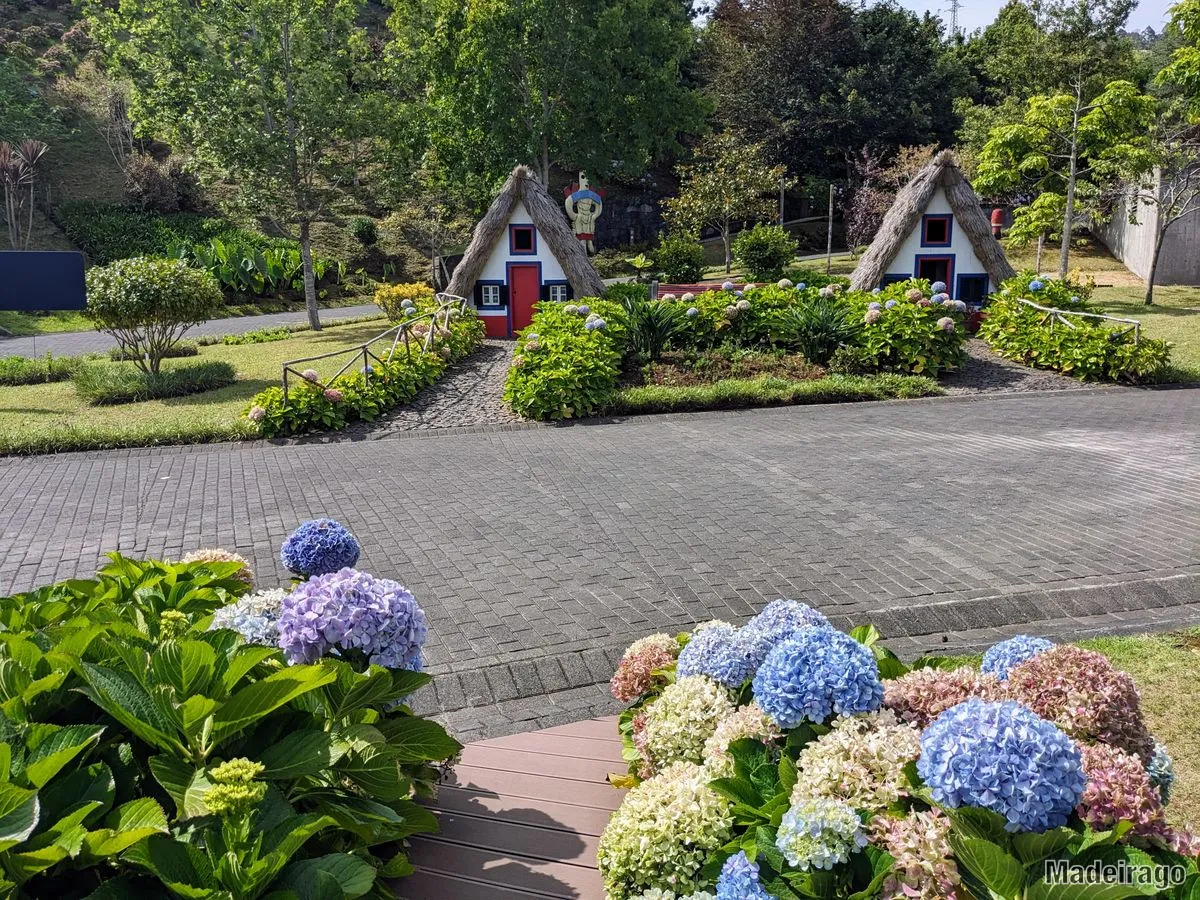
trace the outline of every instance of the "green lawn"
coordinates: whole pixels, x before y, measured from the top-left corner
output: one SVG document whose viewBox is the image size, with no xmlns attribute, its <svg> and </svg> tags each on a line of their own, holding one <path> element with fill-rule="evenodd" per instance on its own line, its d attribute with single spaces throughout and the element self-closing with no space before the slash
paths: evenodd
<svg viewBox="0 0 1200 900">
<path fill-rule="evenodd" d="M 244 416 L 251 397 L 263 389 L 280 383 L 282 362 L 358 345 L 388 329 L 387 321 L 379 321 L 331 327 L 319 332 L 302 332 L 286 340 L 260 344 L 229 346 L 221 344 L 201 347 L 199 356 L 164 361 L 165 369 L 205 360 L 226 360 L 234 366 L 239 380 L 229 387 L 186 397 L 115 406 L 89 407 L 78 398 L 71 381 L 15 387 L 0 387 L 0 453 L 31 452 L 212 441 L 252 437 L 256 433 Z M 333 376 L 349 357 L 308 364 L 326 378 Z"/>
<path fill-rule="evenodd" d="M 1194 687 L 1200 679 L 1200 629 L 1188 629 L 1180 632 L 1118 637 L 1107 637 L 1078 641 L 1079 646 L 1102 653 L 1117 667 L 1132 676 L 1140 693 L 1143 713 L 1152 734 L 1167 746 L 1177 775 L 1167 810 L 1169 820 L 1173 825 L 1200 827 L 1200 733 L 1195 725 L 1200 719 L 1200 694 Z M 981 656 L 960 657 L 962 662 L 978 666 Z"/>
</svg>

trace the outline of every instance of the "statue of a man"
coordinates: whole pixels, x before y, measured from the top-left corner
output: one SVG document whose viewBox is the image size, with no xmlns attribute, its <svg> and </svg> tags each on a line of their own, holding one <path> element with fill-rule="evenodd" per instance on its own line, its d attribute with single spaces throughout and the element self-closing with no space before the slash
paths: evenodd
<svg viewBox="0 0 1200 900">
<path fill-rule="evenodd" d="M 580 171 L 578 183 L 567 187 L 565 205 L 566 212 L 573 225 L 574 233 L 584 246 L 586 252 L 595 253 L 594 238 L 596 221 L 603 211 L 603 199 L 602 194 L 592 189 L 584 173 Z"/>
</svg>

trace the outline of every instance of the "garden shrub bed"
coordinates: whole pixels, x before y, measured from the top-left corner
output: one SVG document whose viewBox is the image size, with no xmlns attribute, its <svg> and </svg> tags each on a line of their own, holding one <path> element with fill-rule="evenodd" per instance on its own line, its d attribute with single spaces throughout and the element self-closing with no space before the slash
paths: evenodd
<svg viewBox="0 0 1200 900">
<path fill-rule="evenodd" d="M 921 376 L 910 376 L 886 373 L 872 376 L 833 375 L 801 381 L 765 376 L 751 379 L 727 378 L 712 383 L 681 386 L 651 385 L 621 389 L 604 410 L 608 415 L 724 409 L 917 398 L 942 394 L 935 380 Z"/>
<path fill-rule="evenodd" d="M 701 409 L 707 398 L 717 407 L 921 396 L 937 391 L 929 381 L 832 382 L 824 388 L 797 386 L 830 370 L 845 375 L 892 373 L 934 377 L 965 362 L 965 305 L 940 293 L 945 287 L 911 280 L 874 293 L 845 291 L 837 280 L 818 287 L 782 279 L 776 284 L 736 290 L 730 283 L 717 290 L 648 300 L 641 285 L 615 285 L 606 300 L 540 304 L 530 327 L 520 333 L 504 396 L 515 412 L 533 419 L 570 419 L 607 412 L 678 408 Z M 739 381 L 716 390 L 702 388 L 730 377 Z M 690 392 L 673 402 L 666 394 L 684 388 Z"/>
<path fill-rule="evenodd" d="M 597 858 L 609 900 L 669 897 L 684 900 L 760 900 L 783 898 L 1076 900 L 1141 896 L 1186 900 L 1200 883 L 1200 842 L 1188 829 L 1170 824 L 1165 813 L 1175 776 L 1168 750 L 1150 734 L 1132 678 L 1095 651 L 1022 635 L 1002 642 L 985 652 L 978 667 L 949 659 L 923 658 L 908 667 L 886 648 L 870 625 L 839 633 L 820 612 L 795 601 L 777 600 L 739 629 L 722 622 L 703 623 L 690 633 L 650 635 L 627 648 L 610 683 L 614 698 L 629 705 L 618 721 L 630 771 L 609 776 L 615 785 L 632 788 L 600 837 Z M 1112 889 L 1047 882 L 1047 861 L 1081 870 L 1090 864 L 1175 866 L 1178 883 Z"/>
<path fill-rule="evenodd" d="M 449 327 L 424 321 L 412 325 L 410 347 L 402 340 L 397 342 L 394 352 L 384 343 L 376 344 L 372 350 L 380 359 L 373 360 L 364 368 L 339 375 L 325 383 L 315 370 L 305 370 L 305 377 L 291 380 L 286 399 L 282 387 L 271 387 L 254 396 L 246 415 L 261 435 L 268 438 L 317 431 L 339 430 L 356 421 L 371 421 L 398 405 L 410 402 L 421 390 L 437 381 L 450 363 L 464 358 L 479 346 L 484 336 L 484 326 L 472 309 L 450 311 Z M 435 311 L 438 305 L 431 296 L 412 302 L 415 316 Z M 429 351 L 423 348 L 431 327 L 435 333 Z"/>
<path fill-rule="evenodd" d="M 391 897 L 391 880 L 411 872 L 403 842 L 413 833 L 437 831 L 436 819 L 414 801 L 431 793 L 442 765 L 462 748 L 439 724 L 412 714 L 404 699 L 431 679 L 419 670 L 428 625 L 412 593 L 396 582 L 354 570 L 360 546 L 344 527 L 327 519 L 302 524 L 280 550 L 294 577 L 292 586 L 253 591 L 254 576 L 243 558 L 218 550 L 198 550 L 180 562 L 134 561 L 115 554 L 94 579 L 76 579 L 0 599 L 0 667 L 4 674 L 0 698 L 0 823 L 0 892 L 7 896 L 81 898 L 252 897 Z M 310 627 L 315 610 L 328 625 Z"/>
<path fill-rule="evenodd" d="M 83 365 L 72 375 L 72 382 L 79 397 L 91 406 L 114 405 L 185 396 L 218 389 L 233 384 L 236 380 L 236 372 L 229 363 L 222 361 L 207 361 L 149 373 L 144 372 L 124 363 Z"/>
<path fill-rule="evenodd" d="M 1141 335 L 1136 345 L 1130 327 L 1121 323 L 1071 316 L 1065 316 L 1070 325 L 1056 320 L 1055 316 L 1019 302 L 1024 299 L 1048 308 L 1103 314 L 1104 310 L 1090 303 L 1092 290 L 1090 285 L 1039 278 L 1028 271 L 1006 281 L 987 309 L 987 315 L 979 329 L 979 336 L 999 355 L 1033 367 L 1049 369 L 1086 381 L 1108 381 L 1138 384 L 1168 381 L 1175 377 L 1170 364 L 1170 343 Z"/>
</svg>

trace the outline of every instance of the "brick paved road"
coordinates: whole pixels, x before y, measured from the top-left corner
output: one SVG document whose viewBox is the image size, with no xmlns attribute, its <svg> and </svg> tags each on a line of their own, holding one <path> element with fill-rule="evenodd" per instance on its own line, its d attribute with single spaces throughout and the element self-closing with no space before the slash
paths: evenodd
<svg viewBox="0 0 1200 900">
<path fill-rule="evenodd" d="M 200 546 L 221 545 L 251 555 L 263 583 L 283 576 L 274 557 L 280 540 L 300 519 L 329 514 L 349 523 L 365 544 L 363 567 L 408 583 L 427 609 L 433 631 L 428 664 L 441 676 L 421 706 L 443 711 L 465 737 L 512 727 L 602 712 L 608 707 L 600 687 L 620 649 L 635 636 L 712 617 L 740 620 L 772 597 L 784 595 L 814 603 L 842 623 L 874 619 L 890 635 L 913 635 L 903 649 L 980 643 L 1029 621 L 1063 634 L 1200 620 L 1200 390 L 1092 392 L 649 417 L 612 424 L 414 432 L 386 440 L 286 445 L 223 445 L 0 460 L 0 587 L 8 591 L 91 571 L 103 551 L 172 556 Z"/>
<path fill-rule="evenodd" d="M 116 342 L 109 335 L 94 331 L 57 333 L 30 337 L 0 338 L 0 356 L 13 355 L 31 357 L 52 353 L 57 356 L 77 355 L 92 352 L 104 352 L 115 346 Z M 189 328 L 185 337 L 192 338 L 202 335 L 238 334 L 263 328 L 307 321 L 307 315 L 303 310 L 280 313 L 214 319 Z M 373 303 L 322 310 L 321 317 L 324 323 L 343 318 L 349 318 L 379 313 L 380 309 Z"/>
</svg>

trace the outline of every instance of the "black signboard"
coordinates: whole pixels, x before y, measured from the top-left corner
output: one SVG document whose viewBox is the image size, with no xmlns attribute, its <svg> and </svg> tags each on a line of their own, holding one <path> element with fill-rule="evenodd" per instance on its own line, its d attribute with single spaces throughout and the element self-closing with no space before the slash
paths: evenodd
<svg viewBox="0 0 1200 900">
<path fill-rule="evenodd" d="M 0 255 L 0 311 L 36 311 L 81 310 L 86 307 L 86 295 L 84 273 L 84 259 L 82 253 L 67 251 L 2 251 Z"/>
</svg>

